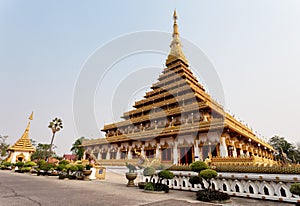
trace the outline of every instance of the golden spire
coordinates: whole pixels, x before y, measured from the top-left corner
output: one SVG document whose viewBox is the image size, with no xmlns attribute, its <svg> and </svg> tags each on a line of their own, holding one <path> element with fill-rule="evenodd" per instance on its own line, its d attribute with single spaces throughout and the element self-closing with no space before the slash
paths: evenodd
<svg viewBox="0 0 300 206">
<path fill-rule="evenodd" d="M 175 60 L 180 59 L 186 63 L 187 64 L 188 64 L 188 60 L 187 62 L 185 55 L 183 54 L 182 47 L 179 37 L 179 33 L 178 29 L 177 20 L 178 17 L 177 16 L 176 10 L 174 10 L 173 19 L 174 20 L 173 27 L 173 32 L 172 37 L 173 37 L 172 41 L 170 45 L 170 52 L 166 61 L 166 64 L 168 64 Z"/>
<path fill-rule="evenodd" d="M 29 134 L 30 126 L 30 122 L 33 118 L 33 111 L 29 118 L 30 120 L 23 134 L 19 140 L 13 145 L 8 148 L 8 150 L 15 151 L 25 151 L 34 152 L 35 150 L 35 149 L 32 145 L 30 141 Z"/>
<path fill-rule="evenodd" d="M 33 120 L 33 112 L 32 112 L 29 118 L 29 120 Z"/>
</svg>

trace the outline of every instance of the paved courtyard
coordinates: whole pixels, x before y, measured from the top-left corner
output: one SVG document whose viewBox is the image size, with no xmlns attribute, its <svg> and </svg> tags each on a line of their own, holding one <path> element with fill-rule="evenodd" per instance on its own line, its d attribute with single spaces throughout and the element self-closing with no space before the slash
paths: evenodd
<svg viewBox="0 0 300 206">
<path fill-rule="evenodd" d="M 33 176 L 28 174 L 21 174 L 8 171 L 0 171 L 0 206 L 31 206 L 40 205 L 44 206 L 77 205 L 83 205 L 87 206 L 92 205 L 145 205 L 149 206 L 168 205 L 190 205 L 192 206 L 201 205 L 205 206 L 210 205 L 221 205 L 200 202 L 195 199 L 195 193 L 193 192 L 172 190 L 167 194 L 153 194 L 145 193 L 137 188 L 130 188 L 126 187 L 126 179 L 123 172 L 125 172 L 122 168 L 118 169 L 112 168 L 108 168 L 107 174 L 105 180 L 84 181 L 66 180 L 60 180 L 56 177 Z M 238 206 L 249 205 L 270 206 L 279 204 L 283 206 L 292 204 L 274 202 L 241 198 L 232 198 L 232 203 L 225 205 L 236 205 Z"/>
</svg>

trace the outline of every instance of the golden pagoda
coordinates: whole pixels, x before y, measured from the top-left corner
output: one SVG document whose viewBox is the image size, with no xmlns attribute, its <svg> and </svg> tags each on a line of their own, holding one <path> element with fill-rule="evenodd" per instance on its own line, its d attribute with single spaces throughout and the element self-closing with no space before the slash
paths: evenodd
<svg viewBox="0 0 300 206">
<path fill-rule="evenodd" d="M 29 118 L 30 121 L 29 121 L 27 126 L 23 134 L 20 139 L 18 139 L 16 143 L 8 148 L 9 155 L 6 161 L 13 163 L 19 162 L 23 162 L 30 161 L 31 154 L 35 152 L 35 148 L 32 145 L 29 137 L 30 123 L 30 122 L 33 118 L 33 113 L 32 113 Z"/>
<path fill-rule="evenodd" d="M 172 40 L 170 46 L 170 51 L 166 61 L 166 66 L 159 77 L 157 82 L 151 86 L 151 91 L 147 92 L 142 100 L 135 102 L 133 110 L 124 113 L 122 117 L 125 120 L 115 123 L 105 125 L 102 131 L 105 132 L 105 138 L 101 138 L 93 140 L 84 140 L 82 144 L 86 151 L 93 154 L 102 164 L 116 165 L 132 161 L 137 158 L 139 154 L 149 159 L 153 158 L 158 159 L 163 163 L 168 164 L 189 164 L 196 160 L 209 160 L 210 164 L 221 165 L 227 164 L 244 165 L 271 165 L 275 164 L 273 157 L 274 148 L 267 143 L 256 136 L 251 129 L 239 122 L 232 116 L 224 111 L 223 107 L 213 100 L 196 78 L 191 71 L 187 60 L 183 52 L 179 34 L 176 11 L 174 11 L 173 19 L 174 17 Z"/>
</svg>

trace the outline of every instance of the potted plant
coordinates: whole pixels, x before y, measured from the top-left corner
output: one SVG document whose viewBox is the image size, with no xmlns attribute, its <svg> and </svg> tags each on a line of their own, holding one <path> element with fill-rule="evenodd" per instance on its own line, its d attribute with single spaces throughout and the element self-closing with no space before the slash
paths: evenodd
<svg viewBox="0 0 300 206">
<path fill-rule="evenodd" d="M 135 166 L 131 164 L 126 162 L 126 166 L 129 170 L 130 171 L 126 173 L 126 177 L 128 181 L 127 186 L 129 187 L 133 187 L 135 186 L 134 181 L 136 178 L 137 177 L 136 168 Z"/>
<path fill-rule="evenodd" d="M 90 176 L 92 172 L 91 168 L 94 167 L 90 164 L 87 164 L 83 170 L 82 171 L 82 172 L 84 176 L 84 180 L 89 180 L 89 176 Z"/>
<path fill-rule="evenodd" d="M 150 178 L 149 182 L 152 182 L 152 179 L 156 171 L 154 167 L 146 167 L 143 171 L 143 175 L 146 176 L 150 176 Z M 139 189 L 144 189 L 145 186 L 147 182 L 138 182 L 138 185 Z"/>
<path fill-rule="evenodd" d="M 200 161 L 196 161 L 190 165 L 192 171 L 197 172 L 199 176 L 193 177 L 188 181 L 192 184 L 201 184 L 203 190 L 201 190 L 197 191 L 196 196 L 197 196 L 197 200 L 207 202 L 221 202 L 221 203 L 230 201 L 230 196 L 226 193 L 214 190 L 211 186 L 211 180 L 216 177 L 217 177 L 218 173 L 215 170 L 211 169 L 207 169 L 209 168 L 204 162 Z M 202 179 L 205 179 L 208 183 L 208 188 L 205 188 Z"/>
<path fill-rule="evenodd" d="M 169 186 L 161 182 L 165 179 L 173 179 L 174 175 L 173 173 L 167 170 L 163 170 L 158 173 L 158 178 L 159 176 L 157 183 L 150 182 L 146 183 L 145 187 L 144 188 L 145 191 L 164 192 L 167 193 L 169 192 Z"/>
<path fill-rule="evenodd" d="M 290 192 L 295 195 L 298 195 L 299 197 L 300 193 L 300 183 L 293 183 L 290 188 Z M 294 205 L 299 206 L 300 206 L 300 202 L 298 202 Z"/>
</svg>

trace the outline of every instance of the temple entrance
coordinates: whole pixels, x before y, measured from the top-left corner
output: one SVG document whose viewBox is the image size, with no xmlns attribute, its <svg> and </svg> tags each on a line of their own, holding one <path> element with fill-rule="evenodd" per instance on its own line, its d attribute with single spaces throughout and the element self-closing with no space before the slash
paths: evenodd
<svg viewBox="0 0 300 206">
<path fill-rule="evenodd" d="M 180 149 L 179 163 L 181 164 L 189 164 L 193 162 L 192 153 L 192 147 L 183 147 L 181 148 Z"/>
<path fill-rule="evenodd" d="M 22 162 L 23 162 L 23 161 L 25 157 L 23 153 L 20 154 L 16 157 L 17 161 Z"/>
</svg>

